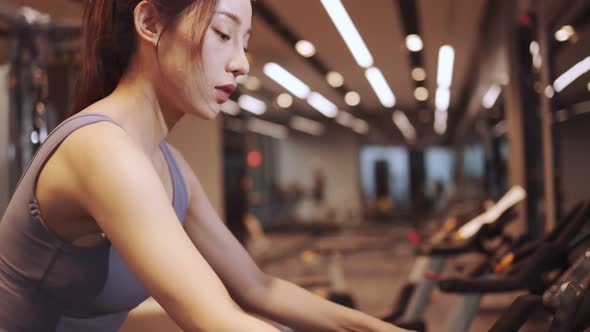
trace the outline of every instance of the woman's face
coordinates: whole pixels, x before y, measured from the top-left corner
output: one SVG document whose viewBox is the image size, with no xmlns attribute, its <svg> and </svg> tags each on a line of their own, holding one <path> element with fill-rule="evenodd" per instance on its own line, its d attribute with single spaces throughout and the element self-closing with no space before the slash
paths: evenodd
<svg viewBox="0 0 590 332">
<path fill-rule="evenodd" d="M 227 101 L 237 85 L 236 80 L 238 76 L 247 74 L 249 70 L 249 65 L 246 55 L 246 51 L 250 35 L 252 11 L 250 0 L 219 0 L 219 6 L 215 9 L 210 26 L 206 28 L 203 40 L 202 51 L 200 59 L 195 51 L 195 41 L 194 34 L 196 21 L 194 11 L 185 13 L 172 33 L 161 39 L 159 55 L 160 69 L 164 79 L 160 83 L 168 101 L 183 112 L 192 114 L 204 119 L 214 118 L 220 112 L 220 105 Z"/>
</svg>

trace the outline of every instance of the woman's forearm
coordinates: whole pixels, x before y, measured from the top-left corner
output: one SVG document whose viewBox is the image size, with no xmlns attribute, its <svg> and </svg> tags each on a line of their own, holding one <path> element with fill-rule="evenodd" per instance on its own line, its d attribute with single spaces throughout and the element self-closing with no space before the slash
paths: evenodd
<svg viewBox="0 0 590 332">
<path fill-rule="evenodd" d="M 331 302 L 321 298 L 296 285 L 277 278 L 272 278 L 272 282 L 262 290 L 253 295 L 247 309 L 255 313 L 293 328 L 299 331 L 336 332 L 342 331 L 351 332 L 392 332 L 405 331 L 364 313 Z"/>
<path fill-rule="evenodd" d="M 253 331 L 272 332 L 278 332 L 280 330 L 261 319 L 246 312 L 229 298 L 227 302 L 211 301 L 210 306 L 203 310 L 194 311 L 194 307 L 188 307 L 185 305 L 167 303 L 167 305 L 163 306 L 171 317 L 183 331 L 192 332 L 201 332 L 205 331 L 218 332 L 249 332 Z"/>
<path fill-rule="evenodd" d="M 219 320 L 209 329 L 206 331 L 225 332 L 234 332 L 238 331 L 249 332 L 253 331 L 270 332 L 279 332 L 279 329 L 267 323 L 262 320 L 247 314 L 246 312 L 238 311 L 227 316 L 223 320 Z"/>
</svg>

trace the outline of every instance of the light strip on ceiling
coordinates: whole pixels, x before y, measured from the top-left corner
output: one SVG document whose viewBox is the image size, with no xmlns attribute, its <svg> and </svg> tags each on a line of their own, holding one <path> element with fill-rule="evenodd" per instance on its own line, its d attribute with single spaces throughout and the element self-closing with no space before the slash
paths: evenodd
<svg viewBox="0 0 590 332">
<path fill-rule="evenodd" d="M 241 95 L 238 99 L 238 103 L 241 108 L 254 114 L 259 115 L 263 114 L 266 110 L 266 104 L 262 101 L 251 96 L 247 95 Z"/>
<path fill-rule="evenodd" d="M 247 129 L 250 131 L 278 139 L 284 139 L 288 137 L 288 128 L 282 125 L 254 118 L 250 118 L 247 123 Z"/>
<path fill-rule="evenodd" d="M 376 95 L 383 106 L 389 108 L 393 107 L 396 103 L 396 99 L 394 94 L 384 77 L 381 71 L 376 67 L 372 67 L 365 70 L 365 75 Z"/>
<path fill-rule="evenodd" d="M 438 56 L 437 81 L 437 89 L 435 93 L 435 117 L 434 128 L 435 132 L 441 135 L 445 133 L 447 128 L 447 113 L 450 103 L 450 87 L 452 83 L 453 72 L 455 52 L 453 47 L 449 45 L 444 45 L 440 47 Z"/>
<path fill-rule="evenodd" d="M 310 88 L 304 83 L 295 76 L 281 66 L 275 63 L 271 62 L 264 65 L 263 71 L 267 76 L 299 98 L 304 99 L 308 97 L 310 93 Z"/>
<path fill-rule="evenodd" d="M 355 119 L 350 113 L 344 111 L 340 111 L 337 116 L 336 118 L 336 122 L 343 126 L 348 127 L 352 127 L 353 124 Z"/>
<path fill-rule="evenodd" d="M 320 123 L 303 117 L 297 116 L 293 116 L 289 122 L 289 126 L 294 129 L 312 135 L 316 136 L 320 136 L 324 134 L 325 129 L 324 125 Z"/>
<path fill-rule="evenodd" d="M 240 113 L 240 108 L 239 104 L 232 100 L 228 100 L 220 106 L 221 110 L 225 113 L 230 115 L 235 116 Z"/>
<path fill-rule="evenodd" d="M 454 61 L 454 57 L 455 53 L 453 47 L 448 45 L 444 45 L 439 49 L 438 64 L 437 79 L 437 83 L 439 87 L 450 87 L 452 83 L 452 78 Z"/>
<path fill-rule="evenodd" d="M 317 92 L 312 92 L 307 99 L 307 102 L 314 108 L 327 117 L 333 118 L 337 116 L 338 112 L 338 109 L 336 105 Z"/>
<path fill-rule="evenodd" d="M 367 68 L 373 65 L 373 58 L 371 54 L 358 31 L 340 0 L 320 0 L 325 9 L 353 56 L 358 65 L 364 68 Z"/>
<path fill-rule="evenodd" d="M 407 141 L 410 142 L 414 142 L 416 139 L 416 133 L 415 129 L 403 111 L 394 111 L 392 117 L 393 121 Z"/>
<path fill-rule="evenodd" d="M 434 129 L 437 134 L 442 135 L 446 132 L 447 127 L 447 123 L 448 113 L 446 110 L 436 110 L 435 112 Z"/>
<path fill-rule="evenodd" d="M 353 124 L 352 127 L 353 131 L 354 131 L 359 134 L 367 134 L 369 131 L 369 126 L 367 122 L 361 119 L 355 119 Z"/>
<path fill-rule="evenodd" d="M 442 135 L 446 132 L 447 127 L 447 123 L 445 122 L 435 122 L 434 125 L 434 129 L 437 134 Z"/>
<path fill-rule="evenodd" d="M 450 101 L 450 92 L 449 88 L 442 87 L 438 87 L 436 91 L 435 102 L 436 109 L 445 111 L 448 109 Z"/>
<path fill-rule="evenodd" d="M 498 84 L 493 84 L 488 90 L 485 94 L 482 100 L 482 106 L 487 109 L 488 109 L 492 108 L 495 104 L 501 92 L 501 88 Z"/>
</svg>

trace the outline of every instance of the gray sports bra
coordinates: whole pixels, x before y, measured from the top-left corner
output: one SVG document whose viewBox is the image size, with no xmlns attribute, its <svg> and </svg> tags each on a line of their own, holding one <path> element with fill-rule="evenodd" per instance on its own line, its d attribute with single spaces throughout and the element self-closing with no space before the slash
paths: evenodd
<svg viewBox="0 0 590 332">
<path fill-rule="evenodd" d="M 49 158 L 67 136 L 78 128 L 101 121 L 109 121 L 119 125 L 115 120 L 104 115 L 88 113 L 73 116 L 58 126 L 39 149 L 21 180 L 0 223 L 0 331 L 22 332 L 26 331 L 91 332 L 117 331 L 125 320 L 129 311 L 149 297 L 149 293 L 137 279 L 108 240 L 89 248 L 75 246 L 61 240 L 45 226 L 34 194 L 34 190 L 39 173 Z M 187 190 L 180 171 L 167 144 L 161 141 L 160 147 L 165 156 L 173 183 L 173 205 L 179 220 L 183 223 L 188 203 Z"/>
</svg>

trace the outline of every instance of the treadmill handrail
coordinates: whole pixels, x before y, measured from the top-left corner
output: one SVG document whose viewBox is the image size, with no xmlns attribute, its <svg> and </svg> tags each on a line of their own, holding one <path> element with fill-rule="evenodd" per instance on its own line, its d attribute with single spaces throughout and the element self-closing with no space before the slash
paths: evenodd
<svg viewBox="0 0 590 332">
<path fill-rule="evenodd" d="M 582 208 L 578 212 L 572 221 L 565 226 L 557 237 L 554 241 L 557 245 L 562 246 L 567 246 L 567 243 L 571 241 L 578 234 L 585 224 L 590 218 L 590 202 L 586 202 Z"/>
<path fill-rule="evenodd" d="M 521 289 L 531 288 L 530 279 L 543 273 L 543 272 L 555 267 L 556 259 L 563 255 L 567 250 L 567 245 L 579 232 L 590 217 L 590 202 L 586 202 L 573 219 L 563 229 L 562 233 L 555 240 L 542 243 L 529 259 L 525 261 L 523 268 L 515 275 L 493 278 L 456 278 L 442 279 L 439 283 L 439 288 L 444 291 L 451 292 L 483 292 L 485 293 L 509 291 Z"/>
<path fill-rule="evenodd" d="M 519 185 L 513 187 L 492 207 L 467 223 L 458 229 L 455 233 L 460 237 L 466 239 L 471 237 L 476 234 L 479 229 L 485 224 L 493 223 L 499 219 L 501 215 L 509 209 L 525 199 L 527 195 L 525 190 Z"/>
<path fill-rule="evenodd" d="M 510 306 L 493 325 L 488 332 L 517 332 L 525 323 L 533 312 L 542 307 L 542 298 L 538 295 L 522 295 L 515 299 Z"/>
<path fill-rule="evenodd" d="M 475 233 L 471 238 L 458 242 L 428 243 L 420 246 L 418 251 L 422 255 L 455 255 L 469 252 L 478 251 L 487 254 L 491 254 L 491 252 L 484 247 L 482 241 L 484 237 L 487 238 L 494 237 L 501 234 L 502 228 L 510 222 L 510 221 L 515 219 L 515 213 L 511 213 L 511 211 L 505 211 L 498 219 L 498 228 L 494 227 L 493 231 L 490 227 L 496 225 L 496 223 L 492 224 L 486 224 Z"/>
<path fill-rule="evenodd" d="M 440 280 L 438 284 L 439 288 L 445 292 L 462 293 L 488 293 L 503 292 L 526 289 L 531 287 L 531 278 L 539 275 L 546 270 L 547 261 L 551 262 L 559 252 L 558 248 L 552 244 L 545 244 L 540 247 L 521 270 L 516 275 L 500 276 L 492 278 L 448 278 Z"/>
</svg>

